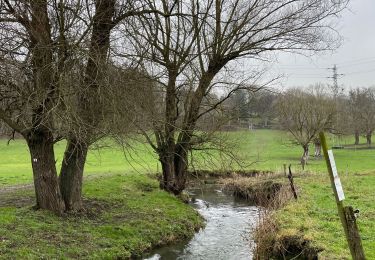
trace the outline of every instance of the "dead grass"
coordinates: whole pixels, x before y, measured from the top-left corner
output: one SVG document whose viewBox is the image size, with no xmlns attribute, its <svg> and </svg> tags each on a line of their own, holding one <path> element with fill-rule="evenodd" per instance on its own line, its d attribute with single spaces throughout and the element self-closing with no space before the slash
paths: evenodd
<svg viewBox="0 0 375 260">
<path fill-rule="evenodd" d="M 263 206 L 259 219 L 259 221 L 254 234 L 255 246 L 254 259 L 308 259 L 318 259 L 318 254 L 322 249 L 313 246 L 310 240 L 304 236 L 303 232 L 291 234 L 285 233 L 281 234 L 277 223 L 273 215 L 275 211 L 285 206 L 293 197 L 288 180 L 281 176 L 273 177 L 251 178 L 239 176 L 232 178 L 226 178 L 221 180 L 224 192 L 229 193 L 237 197 L 243 198 L 256 205 Z"/>
<path fill-rule="evenodd" d="M 257 205 L 264 207 L 268 209 L 276 209 L 282 207 L 286 203 L 293 197 L 287 180 L 280 177 L 274 178 L 276 177 L 249 178 L 247 177 L 237 176 L 230 179 L 222 179 L 221 182 L 223 185 L 223 191 L 226 193 L 231 194 L 237 197 L 245 199 L 251 203 Z"/>
<path fill-rule="evenodd" d="M 287 234 L 279 235 L 279 230 L 278 226 L 270 212 L 265 212 L 263 216 L 262 215 L 254 234 L 254 239 L 256 243 L 254 255 L 254 259 L 260 260 L 267 259 L 298 259 L 313 260 L 318 259 L 318 254 L 323 249 L 312 246 L 312 242 L 301 233 L 297 234 Z"/>
</svg>

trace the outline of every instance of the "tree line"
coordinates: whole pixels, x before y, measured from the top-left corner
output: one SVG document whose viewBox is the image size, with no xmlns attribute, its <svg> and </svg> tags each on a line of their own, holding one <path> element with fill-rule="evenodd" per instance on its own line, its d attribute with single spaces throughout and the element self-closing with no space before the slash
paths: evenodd
<svg viewBox="0 0 375 260">
<path fill-rule="evenodd" d="M 287 130 L 292 136 L 294 142 L 302 147 L 303 151 L 301 160 L 303 164 L 307 162 L 310 152 L 310 146 L 314 144 L 315 148 L 314 156 L 321 156 L 321 148 L 319 138 L 319 132 L 323 131 L 327 131 L 335 135 L 339 138 L 345 135 L 353 135 L 353 145 L 358 145 L 360 140 L 360 136 L 365 137 L 367 146 L 372 144 L 372 137 L 375 127 L 375 87 L 365 87 L 352 89 L 345 93 L 336 94 L 329 85 L 317 84 L 316 85 L 307 87 L 291 88 L 276 94 L 268 92 L 260 94 L 269 102 L 263 102 L 258 109 L 258 103 L 253 101 L 253 94 L 241 93 L 242 98 L 240 99 L 233 97 L 232 101 L 237 100 L 233 104 L 231 111 L 238 115 L 238 113 L 246 117 L 258 116 L 257 111 L 263 111 L 262 107 L 266 108 L 264 114 L 274 121 L 273 128 Z"/>
</svg>

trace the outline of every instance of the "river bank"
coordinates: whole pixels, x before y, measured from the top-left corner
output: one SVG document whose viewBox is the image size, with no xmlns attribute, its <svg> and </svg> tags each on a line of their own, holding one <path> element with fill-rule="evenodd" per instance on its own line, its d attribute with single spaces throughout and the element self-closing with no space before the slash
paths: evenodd
<svg viewBox="0 0 375 260">
<path fill-rule="evenodd" d="M 110 175 L 106 174 L 86 181 L 84 185 L 84 211 L 59 217 L 44 211 L 35 211 L 31 208 L 35 202 L 32 188 L 18 189 L 0 194 L 0 259 L 125 259 L 139 257 L 146 251 L 155 247 L 190 238 L 204 225 L 203 219 L 194 209 L 177 198 L 159 189 L 157 180 L 144 174 L 120 174 Z"/>
<path fill-rule="evenodd" d="M 257 195 L 261 198 L 260 203 L 271 206 L 271 210 L 266 210 L 255 233 L 248 236 L 254 237 L 257 244 L 255 253 L 259 259 L 287 259 L 291 258 L 302 259 L 351 259 L 344 232 L 338 216 L 335 201 L 327 174 L 319 173 L 297 173 L 294 177 L 294 183 L 297 188 L 298 200 L 294 200 L 291 194 L 287 195 L 283 191 L 276 198 L 276 203 L 268 199 L 270 194 L 274 194 L 275 188 L 282 191 L 282 185 L 288 189 L 288 179 L 279 174 L 272 177 L 250 178 L 224 179 L 225 188 L 237 196 L 247 198 L 251 201 L 258 200 Z M 375 173 L 364 173 L 360 174 L 342 174 L 341 178 L 346 198 L 343 204 L 351 205 L 360 212 L 356 219 L 359 227 L 363 245 L 367 259 L 375 259 L 375 209 L 374 205 L 375 195 L 373 188 L 375 184 Z"/>
<path fill-rule="evenodd" d="M 291 201 L 284 207 L 274 212 L 271 216 L 275 222 L 277 229 L 274 233 L 277 239 L 295 237 L 303 239 L 299 241 L 310 241 L 310 246 L 319 250 L 318 259 L 351 259 L 350 254 L 343 229 L 337 213 L 337 209 L 329 178 L 327 173 L 315 174 L 299 174 L 294 178 L 295 185 L 299 187 L 299 197 L 298 201 Z M 358 173 L 356 174 L 341 174 L 340 176 L 345 195 L 344 205 L 351 205 L 360 212 L 356 221 L 359 228 L 363 246 L 367 259 L 375 259 L 375 194 L 374 190 L 375 182 L 375 173 Z"/>
<path fill-rule="evenodd" d="M 226 194 L 221 189 L 223 185 L 215 184 L 205 184 L 192 186 L 187 190 L 192 199 L 191 204 L 205 219 L 206 226 L 194 235 L 191 240 L 169 245 L 153 251 L 143 259 L 150 260 L 156 260 L 160 259 L 165 260 L 184 259 L 184 260 L 207 259 L 228 259 L 245 260 L 253 258 L 254 243 L 253 238 L 248 235 L 254 230 L 259 220 L 259 207 L 250 204 L 244 199 L 237 199 L 236 197 Z"/>
</svg>

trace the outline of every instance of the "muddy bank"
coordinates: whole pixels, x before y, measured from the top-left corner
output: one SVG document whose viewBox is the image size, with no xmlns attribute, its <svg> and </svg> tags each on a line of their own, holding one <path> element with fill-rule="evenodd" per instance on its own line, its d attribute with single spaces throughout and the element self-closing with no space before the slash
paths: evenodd
<svg viewBox="0 0 375 260">
<path fill-rule="evenodd" d="M 274 218 L 274 212 L 281 208 L 294 199 L 289 183 L 287 178 L 278 177 L 274 178 L 262 177 L 257 178 L 239 177 L 222 179 L 223 191 L 236 197 L 245 199 L 251 203 L 262 207 L 263 211 L 253 235 L 255 242 L 255 246 L 253 258 L 258 259 L 318 259 L 318 254 L 323 249 L 314 247 L 309 239 L 305 238 L 303 232 L 291 235 L 287 234 L 282 234 L 278 224 Z"/>
</svg>

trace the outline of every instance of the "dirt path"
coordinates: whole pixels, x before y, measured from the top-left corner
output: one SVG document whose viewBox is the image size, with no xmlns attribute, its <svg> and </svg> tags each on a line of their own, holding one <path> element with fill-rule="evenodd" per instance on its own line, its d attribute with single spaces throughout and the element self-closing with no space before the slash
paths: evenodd
<svg viewBox="0 0 375 260">
<path fill-rule="evenodd" d="M 15 185 L 0 187 L 0 195 L 5 194 L 13 193 L 22 190 L 29 190 L 33 189 L 33 184 L 29 183 L 31 184 L 23 184 Z"/>
<path fill-rule="evenodd" d="M 35 202 L 34 187 L 33 183 L 29 183 L 27 184 L 21 184 L 5 186 L 0 186 L 0 207 L 23 207 L 28 205 L 32 206 Z M 108 174 L 101 174 L 89 175 L 84 177 L 84 181 L 86 181 L 105 177 L 109 177 L 116 174 L 106 173 Z"/>
<path fill-rule="evenodd" d="M 16 185 L 1 187 L 0 190 L 0 207 L 21 207 L 28 206 L 28 205 L 32 206 L 34 202 L 33 184 L 22 184 L 20 185 Z"/>
</svg>

